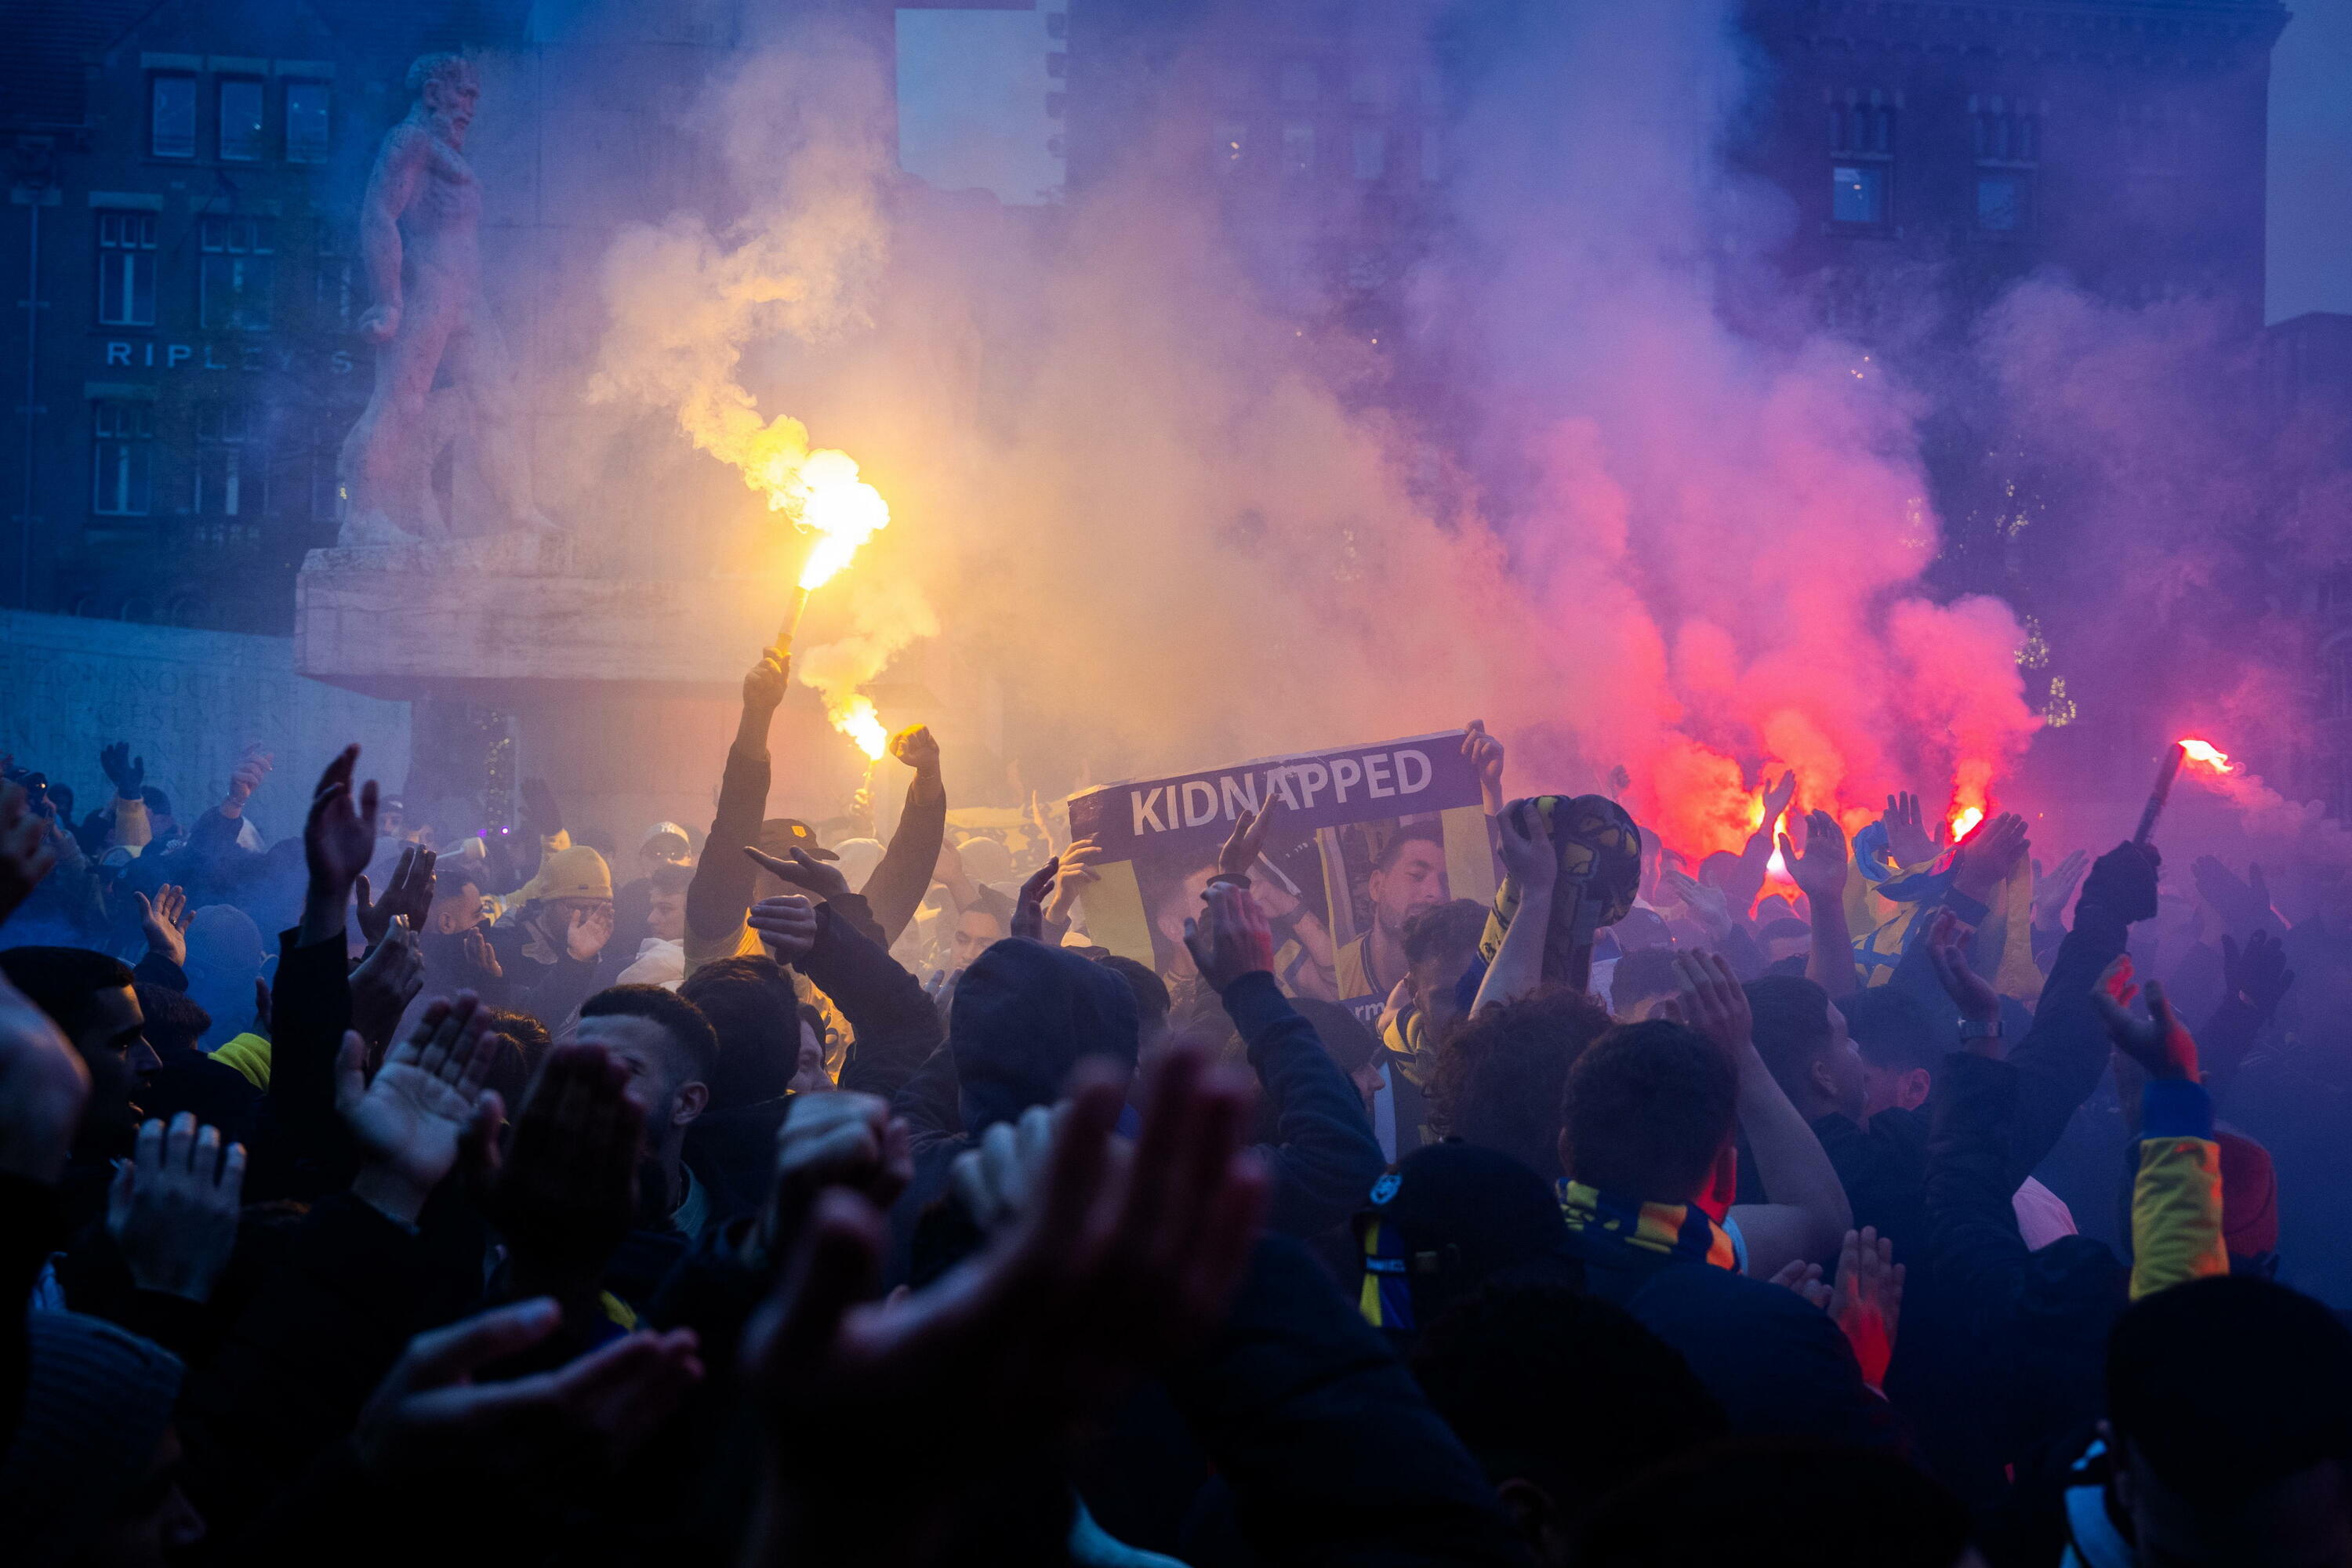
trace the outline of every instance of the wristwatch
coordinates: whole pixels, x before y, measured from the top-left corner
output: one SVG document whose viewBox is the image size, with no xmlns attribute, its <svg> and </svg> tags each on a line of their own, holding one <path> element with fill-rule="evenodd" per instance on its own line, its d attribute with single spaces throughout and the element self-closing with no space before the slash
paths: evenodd
<svg viewBox="0 0 2352 1568">
<path fill-rule="evenodd" d="M 1999 1016 L 1990 1020 L 1981 1022 L 1964 1018 L 1959 1021 L 1958 1037 L 1963 1042 L 1980 1039 L 2000 1038 L 2004 1031 Z"/>
</svg>

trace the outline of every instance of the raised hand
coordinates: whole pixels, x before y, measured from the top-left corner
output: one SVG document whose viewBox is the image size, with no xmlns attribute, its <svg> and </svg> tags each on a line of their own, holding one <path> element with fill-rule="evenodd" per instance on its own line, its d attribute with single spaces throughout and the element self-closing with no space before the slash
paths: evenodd
<svg viewBox="0 0 2352 1568">
<path fill-rule="evenodd" d="M 144 777 L 144 756 L 132 758 L 128 742 L 118 742 L 101 748 L 100 764 L 105 775 L 114 784 L 117 796 L 125 800 L 141 798 Z"/>
<path fill-rule="evenodd" d="M 1244 888 L 1248 885 L 1250 870 L 1260 858 L 1267 828 L 1276 810 L 1270 799 L 1265 805 L 1255 811 L 1245 809 L 1239 814 L 1219 854 L 1216 878 L 1236 879 Z"/>
<path fill-rule="evenodd" d="M 385 1047 L 408 1006 L 424 987 L 424 966 L 417 937 L 404 917 L 395 917 L 383 937 L 351 973 L 352 1027 L 362 1037 L 372 1056 Z"/>
<path fill-rule="evenodd" d="M 1927 956 L 1940 984 L 1964 1020 L 1981 1025 L 1998 1022 L 2000 1016 L 2000 997 L 1986 979 L 1975 972 L 1969 960 L 1967 947 L 1975 933 L 1948 910 L 1938 910 L 1927 934 Z M 1997 1053 L 1998 1037 L 1980 1037 L 1968 1042 L 1971 1047 L 1988 1047 Z"/>
<path fill-rule="evenodd" d="M 2191 875 L 2200 894 L 2215 908 L 2227 930 L 2237 931 L 2266 931 L 2274 934 L 2282 929 L 2271 903 L 2265 875 L 2258 863 L 2251 864 L 2247 877 L 2242 880 L 2220 859 L 2209 855 L 2198 858 L 2191 865 Z"/>
<path fill-rule="evenodd" d="M 29 810 L 26 791 L 16 784 L 0 786 L 0 922 L 4 922 L 29 897 L 36 887 L 54 869 L 58 858 L 48 819 Z"/>
<path fill-rule="evenodd" d="M 475 1383 L 472 1374 L 544 1342 L 563 1321 L 558 1303 L 541 1298 L 504 1307 L 417 1337 L 369 1399 L 353 1436 L 361 1467 L 381 1486 L 432 1488 L 453 1481 L 546 1481 L 600 1478 L 661 1427 L 703 1375 L 696 1335 L 689 1330 L 627 1334 L 554 1371 L 505 1382 Z M 583 1445 L 594 1462 L 582 1465 Z"/>
<path fill-rule="evenodd" d="M 370 880 L 363 873 L 356 878 L 356 919 L 364 940 L 371 944 L 381 942 L 394 918 L 404 918 L 412 931 L 423 931 L 432 901 L 436 880 L 436 851 L 417 846 L 403 848 L 389 885 L 382 900 L 373 900 Z"/>
<path fill-rule="evenodd" d="M 767 1561 L 818 1561 L 856 1540 L 874 1562 L 938 1527 L 944 1489 L 907 1500 L 879 1516 L 868 1505 L 881 1487 L 869 1459 L 878 1443 L 923 1471 L 951 1456 L 1050 1442 L 1110 1399 L 1137 1373 L 1167 1363 L 1220 1320 L 1241 1277 L 1264 1210 L 1268 1177 L 1242 1142 L 1252 1093 L 1247 1077 L 1181 1045 L 1154 1064 L 1140 1143 L 1130 1152 L 1110 1136 L 1126 1099 L 1120 1076 L 1098 1063 L 1082 1064 L 1031 1207 L 972 1258 L 933 1284 L 890 1303 L 866 1300 L 887 1233 L 882 1215 L 865 1198 L 839 1189 L 823 1194 L 774 1294 L 746 1324 L 741 1360 L 752 1395 L 769 1422 L 774 1496 Z"/>
<path fill-rule="evenodd" d="M 1780 779 L 1765 786 L 1763 801 L 1764 815 L 1759 829 L 1769 834 L 1787 811 L 1796 793 L 1797 780 L 1793 770 L 1783 773 Z"/>
<path fill-rule="evenodd" d="M 1483 720 L 1474 719 L 1466 726 L 1461 752 L 1478 777 L 1484 807 L 1487 816 L 1492 817 L 1500 815 L 1504 800 L 1502 785 L 1507 756 L 1503 743 L 1486 731 Z"/>
<path fill-rule="evenodd" d="M 1879 1237 L 1873 1226 L 1847 1232 L 1843 1242 L 1835 1287 L 1824 1309 L 1844 1332 L 1856 1355 L 1866 1386 L 1882 1389 L 1896 1341 L 1906 1267 L 1893 1261 L 1893 1241 Z"/>
<path fill-rule="evenodd" d="M 1943 825 L 1938 823 L 1932 833 L 1925 821 L 1918 797 L 1908 791 L 1886 796 L 1886 805 L 1881 820 L 1886 831 L 1889 851 L 1897 866 L 1907 868 L 1932 858 L 1938 851 Z"/>
<path fill-rule="evenodd" d="M 742 705 L 747 710 L 771 712 L 781 703 L 788 687 L 791 657 L 788 651 L 775 647 L 763 650 L 759 661 L 749 669 L 743 679 L 741 689 Z"/>
<path fill-rule="evenodd" d="M 1673 958 L 1677 985 L 1673 1010 L 1682 1022 L 1707 1038 L 1737 1062 L 1751 1047 L 1753 1036 L 1751 1009 L 1743 987 L 1721 956 L 1704 952 L 1680 952 Z"/>
<path fill-rule="evenodd" d="M 805 957 L 818 935 L 819 924 L 814 906 L 807 897 L 785 895 L 762 900 L 751 906 L 746 921 L 780 963 L 792 964 Z"/>
<path fill-rule="evenodd" d="M 0 1173 L 18 1175 L 45 1185 L 56 1184 L 61 1176 L 90 1091 L 90 1076 L 86 1063 L 50 1018 L 0 974 Z"/>
<path fill-rule="evenodd" d="M 506 1239 L 520 1282 L 527 1289 L 549 1289 L 569 1300 L 588 1293 L 633 1225 L 646 1110 L 628 1091 L 628 1068 L 598 1046 L 565 1043 L 551 1049 L 518 1116 L 510 1146 L 502 1159 L 489 1159 L 481 1183 L 483 1211 Z"/>
<path fill-rule="evenodd" d="M 480 1119 L 493 1121 L 502 1109 L 495 1094 L 484 1095 L 482 1085 L 497 1053 L 484 1045 L 491 1034 L 489 1018 L 472 992 L 459 992 L 455 999 L 430 1003 L 407 1037 L 392 1047 L 371 1081 L 364 1075 L 365 1045 L 357 1031 L 347 1031 L 338 1058 L 336 1103 L 362 1153 L 363 1167 L 353 1194 L 404 1223 L 413 1223 L 430 1194 L 455 1164 L 462 1140 Z"/>
<path fill-rule="evenodd" d="M 1009 934 L 1014 937 L 1041 942 L 1045 939 L 1044 904 L 1048 888 L 1054 883 L 1060 868 L 1059 857 L 1050 859 L 1026 880 L 1020 889 Z"/>
<path fill-rule="evenodd" d="M 797 1237 L 821 1194 L 830 1187 L 841 1187 L 858 1193 L 878 1209 L 887 1210 L 910 1183 L 913 1175 L 908 1124 L 891 1116 L 888 1102 L 875 1095 L 845 1090 L 794 1099 L 776 1136 L 775 1179 L 761 1226 L 762 1240 L 772 1247 Z"/>
<path fill-rule="evenodd" d="M 345 748 L 324 770 L 317 785 L 306 822 L 304 838 L 306 863 L 314 891 L 329 894 L 337 903 L 336 923 L 341 924 L 341 902 L 368 863 L 374 850 L 377 826 L 378 788 L 374 780 L 368 780 L 354 795 L 352 778 L 362 748 L 355 743 Z"/>
<path fill-rule="evenodd" d="M 2252 1011 L 2259 1025 L 2269 1021 L 2295 979 L 2294 972 L 2286 967 L 2286 955 L 2281 940 L 2259 929 L 2251 933 L 2242 950 L 2226 932 L 2221 939 L 2225 997 Z"/>
<path fill-rule="evenodd" d="M 178 966 L 185 963 L 186 946 L 184 931 L 187 901 L 184 889 L 167 883 L 159 888 L 152 900 L 144 893 L 132 889 L 142 910 L 142 932 L 149 951 Z"/>
<path fill-rule="evenodd" d="M 1695 921 L 1703 927 L 1713 940 L 1720 942 L 1729 935 L 1735 921 L 1725 891 L 1675 867 L 1664 867 L 1661 873 L 1661 881 L 1675 893 Z"/>
<path fill-rule="evenodd" d="M 926 726 L 918 724 L 908 728 L 892 736 L 888 742 L 889 753 L 894 759 L 919 773 L 936 773 L 940 765 L 940 751 L 937 742 Z"/>
<path fill-rule="evenodd" d="M 1184 940 L 1202 979 L 1220 993 L 1246 973 L 1272 971 L 1274 952 L 1271 932 L 1264 912 L 1245 888 L 1228 882 L 1212 884 L 1203 891 L 1206 926 L 1189 917 L 1184 923 Z"/>
<path fill-rule="evenodd" d="M 2128 955 L 2118 956 L 2103 973 L 2092 997 L 2116 1049 L 2140 1066 L 2151 1078 L 2200 1081 L 2197 1050 L 2193 1038 L 2175 1015 L 2160 982 L 2150 978 L 2144 986 L 2148 1016 L 2141 1019 L 2126 1011 L 2143 989 L 2134 984 L 2135 972 Z"/>
<path fill-rule="evenodd" d="M 2104 909 L 2129 924 L 2155 918 L 2158 910 L 2158 878 L 2162 860 L 2155 846 L 2126 842 L 2095 860 L 2085 879 L 2076 909 L 2088 905 Z"/>
<path fill-rule="evenodd" d="M 1100 881 L 1100 875 L 1092 867 L 1103 853 L 1097 841 L 1091 837 L 1076 840 L 1057 856 L 1058 876 L 1043 912 L 1046 921 L 1058 925 L 1066 925 L 1087 886 Z"/>
<path fill-rule="evenodd" d="M 2032 919 L 2035 925 L 2049 929 L 2063 928 L 2065 923 L 2066 904 L 2089 868 L 2090 860 L 2086 851 L 2078 849 L 2069 853 L 2052 872 L 2044 876 L 2037 864 Z"/>
<path fill-rule="evenodd" d="M 228 788 L 221 808 L 222 815 L 232 818 L 238 817 L 252 795 L 274 767 L 272 754 L 256 746 L 247 748 L 232 770 Z"/>
<path fill-rule="evenodd" d="M 1497 816 L 1498 852 L 1505 868 L 1520 893 L 1520 908 L 1529 908 L 1531 901 L 1549 900 L 1558 877 L 1558 856 L 1546 818 L 1532 799 L 1514 803 Z"/>
<path fill-rule="evenodd" d="M 1953 889 L 1979 903 L 1989 902 L 1997 889 L 2031 848 L 2025 821 L 2016 813 L 2003 813 L 1980 824 L 1961 844 L 1952 875 Z"/>
<path fill-rule="evenodd" d="M 798 847 L 792 848 L 789 858 L 780 858 L 751 846 L 743 846 L 743 852 L 753 861 L 789 886 L 799 887 L 819 900 L 825 900 L 852 892 L 845 875 L 834 863 L 823 860 Z"/>
<path fill-rule="evenodd" d="M 1816 905 L 1842 899 L 1849 872 L 1849 849 L 1844 835 L 1833 816 L 1825 810 L 1814 810 L 1806 816 L 1805 846 L 1801 856 L 1795 852 L 1786 833 L 1779 837 L 1779 849 L 1791 878 Z"/>
<path fill-rule="evenodd" d="M 133 1157 L 118 1166 L 109 1194 L 107 1226 L 138 1289 L 173 1294 L 198 1303 L 206 1301 L 233 1252 L 237 1232 L 246 1152 L 242 1143 L 231 1143 L 224 1153 L 220 1131 L 183 1111 L 169 1123 L 149 1119 L 139 1128 Z"/>
<path fill-rule="evenodd" d="M 1018 1220 L 1029 1211 L 1051 1155 L 1055 1114 L 1045 1106 L 1032 1106 L 1015 1121 L 992 1124 L 977 1146 L 958 1154 L 950 1169 L 950 1184 L 976 1224 L 985 1232 L 994 1232 Z"/>
<path fill-rule="evenodd" d="M 601 903 L 586 908 L 574 908 L 570 911 L 564 932 L 567 955 L 575 962 L 585 963 L 594 959 L 610 942 L 615 928 L 615 910 L 611 903 Z"/>
</svg>

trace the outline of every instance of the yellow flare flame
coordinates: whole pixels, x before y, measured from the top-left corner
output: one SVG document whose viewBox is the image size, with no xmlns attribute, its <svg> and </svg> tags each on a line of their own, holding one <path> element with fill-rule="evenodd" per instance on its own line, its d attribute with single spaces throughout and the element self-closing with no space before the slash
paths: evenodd
<svg viewBox="0 0 2352 1568">
<path fill-rule="evenodd" d="M 860 479 L 857 462 L 838 450 L 824 449 L 813 452 L 796 465 L 776 461 L 759 476 L 760 487 L 767 490 L 772 509 L 788 510 L 800 527 L 817 535 L 799 576 L 798 586 L 805 591 L 821 587 L 849 563 L 864 542 L 889 522 L 889 508 L 876 488 Z"/>
<path fill-rule="evenodd" d="M 887 752 L 887 736 L 872 701 L 865 696 L 854 693 L 836 703 L 828 694 L 826 700 L 829 720 L 837 730 L 851 739 L 871 761 L 879 761 Z"/>
<path fill-rule="evenodd" d="M 2216 773 L 2226 773 L 2233 771 L 2231 761 L 2228 755 L 2208 742 L 2199 739 L 2183 739 L 2179 743 L 2187 758 L 2211 767 Z"/>
<path fill-rule="evenodd" d="M 1960 808 L 1950 816 L 1949 821 L 1952 840 L 1957 843 L 1983 821 L 1985 814 L 1981 808 L 1972 805 Z"/>
</svg>

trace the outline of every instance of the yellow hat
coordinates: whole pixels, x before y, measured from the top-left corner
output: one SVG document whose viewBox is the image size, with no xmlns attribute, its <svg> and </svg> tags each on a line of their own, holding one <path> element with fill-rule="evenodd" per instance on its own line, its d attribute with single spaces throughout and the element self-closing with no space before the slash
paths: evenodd
<svg viewBox="0 0 2352 1568">
<path fill-rule="evenodd" d="M 574 846 L 549 855 L 532 881 L 530 896 L 539 900 L 572 899 L 611 900 L 614 895 L 609 865 L 598 851 L 587 846 Z"/>
</svg>

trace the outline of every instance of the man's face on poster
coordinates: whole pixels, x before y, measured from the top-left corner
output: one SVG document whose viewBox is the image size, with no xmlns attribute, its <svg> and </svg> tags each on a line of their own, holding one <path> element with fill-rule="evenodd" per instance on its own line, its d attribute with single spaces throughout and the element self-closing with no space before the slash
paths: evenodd
<svg viewBox="0 0 2352 1568">
<path fill-rule="evenodd" d="M 1413 838 L 1402 841 L 1387 868 L 1374 870 L 1366 885 L 1381 929 L 1391 937 L 1401 937 L 1405 921 L 1414 913 L 1446 900 L 1449 895 L 1443 846 L 1428 839 Z"/>
</svg>

